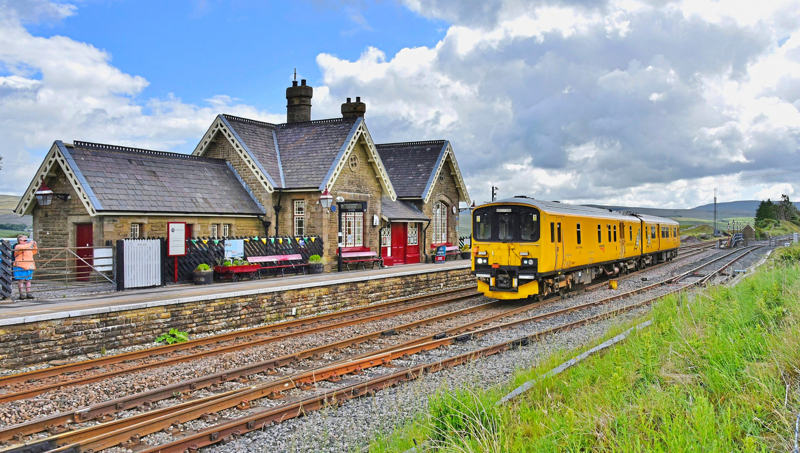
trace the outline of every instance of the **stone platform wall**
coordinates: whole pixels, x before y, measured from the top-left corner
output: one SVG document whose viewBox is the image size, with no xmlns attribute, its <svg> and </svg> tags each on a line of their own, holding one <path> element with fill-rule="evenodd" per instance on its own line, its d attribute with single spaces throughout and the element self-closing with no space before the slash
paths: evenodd
<svg viewBox="0 0 800 453">
<path fill-rule="evenodd" d="M 107 313 L 86 315 L 31 323 L 0 326 L 0 368 L 16 368 L 134 345 L 152 343 L 156 337 L 173 328 L 193 334 L 217 332 L 226 329 L 244 328 L 271 321 L 292 318 L 292 309 L 297 308 L 296 316 L 306 316 L 322 311 L 349 308 L 370 303 L 474 285 L 474 277 L 469 274 L 469 268 L 352 282 L 349 283 L 214 299 Z"/>
</svg>

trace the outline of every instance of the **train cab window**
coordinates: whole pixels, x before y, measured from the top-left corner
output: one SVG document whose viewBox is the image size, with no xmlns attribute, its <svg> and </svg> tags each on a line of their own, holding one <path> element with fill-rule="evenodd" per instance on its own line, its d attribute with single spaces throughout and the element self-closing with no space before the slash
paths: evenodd
<svg viewBox="0 0 800 453">
<path fill-rule="evenodd" d="M 617 242 L 617 227 L 615 224 L 613 227 L 613 241 L 616 242 Z"/>
<path fill-rule="evenodd" d="M 580 245 L 582 241 L 581 236 L 581 228 L 580 224 L 577 224 L 577 244 Z"/>
<path fill-rule="evenodd" d="M 611 225 L 607 225 L 608 241 L 610 244 L 612 241 L 612 234 Z"/>
<path fill-rule="evenodd" d="M 501 241 L 508 241 L 514 239 L 513 230 L 513 217 L 511 212 L 502 212 L 498 209 L 497 215 L 498 227 L 498 239 Z"/>
<path fill-rule="evenodd" d="M 598 225 L 598 229 L 597 233 L 598 239 L 598 244 L 601 243 L 602 243 L 602 236 L 601 225 Z"/>
<path fill-rule="evenodd" d="M 550 231 L 551 243 L 555 243 L 555 223 L 551 222 L 550 225 Z"/>
<path fill-rule="evenodd" d="M 474 220 L 473 233 L 475 240 L 484 241 L 489 241 L 491 238 L 491 231 L 492 223 L 491 221 L 492 213 L 488 211 L 479 212 L 474 215 Z"/>
<path fill-rule="evenodd" d="M 519 215 L 520 221 L 520 242 L 535 242 L 539 240 L 539 229 L 538 212 L 534 212 L 530 210 L 522 210 Z"/>
</svg>

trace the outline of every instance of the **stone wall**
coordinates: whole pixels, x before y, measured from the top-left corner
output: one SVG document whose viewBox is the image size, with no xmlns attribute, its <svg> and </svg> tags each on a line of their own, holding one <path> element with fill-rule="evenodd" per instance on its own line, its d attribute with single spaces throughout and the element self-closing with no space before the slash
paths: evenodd
<svg viewBox="0 0 800 453">
<path fill-rule="evenodd" d="M 14 325 L 0 326 L 0 368 L 14 368 L 134 345 L 151 343 L 158 336 L 173 328 L 193 334 L 204 332 L 216 332 L 224 329 L 245 328 L 267 321 L 275 321 L 290 317 L 293 308 L 297 308 L 297 316 L 307 316 L 321 311 L 347 308 L 382 301 L 475 285 L 469 269 L 456 269 L 377 279 L 275 292 L 253 291 L 252 295 L 229 297 L 159 306 Z"/>
<path fill-rule="evenodd" d="M 459 194 L 455 178 L 453 173 L 449 155 L 447 160 L 444 164 L 439 176 L 434 183 L 432 190 L 432 194 L 429 202 L 420 207 L 425 216 L 433 221 L 433 206 L 438 202 L 442 202 L 447 205 L 448 210 L 447 241 L 458 246 L 458 235 L 457 231 L 458 221 L 458 214 L 453 214 L 452 209 L 452 205 L 458 208 L 459 202 Z M 432 243 L 433 231 L 433 226 L 429 224 L 425 236 L 425 249 L 430 256 L 431 252 L 430 247 Z"/>
</svg>

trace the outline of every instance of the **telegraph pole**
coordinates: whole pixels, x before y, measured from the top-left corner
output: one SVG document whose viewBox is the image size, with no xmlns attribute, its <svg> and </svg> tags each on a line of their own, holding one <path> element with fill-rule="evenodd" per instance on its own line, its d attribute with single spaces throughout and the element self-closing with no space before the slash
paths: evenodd
<svg viewBox="0 0 800 453">
<path fill-rule="evenodd" d="M 715 188 L 714 191 L 714 236 L 716 236 L 717 232 L 717 188 Z"/>
<path fill-rule="evenodd" d="M 496 192 L 498 189 L 499 188 L 495 186 L 491 186 L 491 201 L 494 202 L 496 201 Z"/>
</svg>

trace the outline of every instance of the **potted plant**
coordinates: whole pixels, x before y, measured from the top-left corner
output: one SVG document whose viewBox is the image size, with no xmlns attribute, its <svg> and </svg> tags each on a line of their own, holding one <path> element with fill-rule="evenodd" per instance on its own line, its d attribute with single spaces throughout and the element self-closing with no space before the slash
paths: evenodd
<svg viewBox="0 0 800 453">
<path fill-rule="evenodd" d="M 214 272 L 208 264 L 203 263 L 197 266 L 197 267 L 193 272 L 193 281 L 195 285 L 208 285 L 212 283 L 213 279 Z"/>
<path fill-rule="evenodd" d="M 470 244 L 466 243 L 465 244 L 461 246 L 461 258 L 467 260 L 471 258 L 471 249 Z"/>
<path fill-rule="evenodd" d="M 309 274 L 318 274 L 323 272 L 323 266 L 322 259 L 320 255 L 315 254 L 308 257 L 309 265 Z"/>
</svg>

